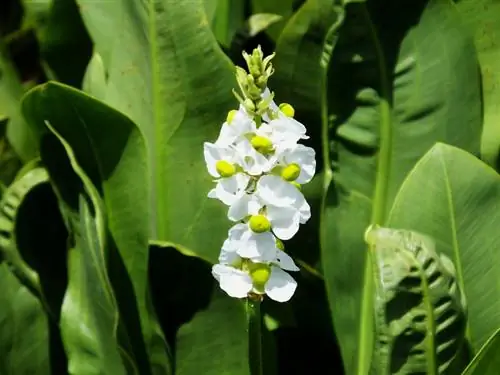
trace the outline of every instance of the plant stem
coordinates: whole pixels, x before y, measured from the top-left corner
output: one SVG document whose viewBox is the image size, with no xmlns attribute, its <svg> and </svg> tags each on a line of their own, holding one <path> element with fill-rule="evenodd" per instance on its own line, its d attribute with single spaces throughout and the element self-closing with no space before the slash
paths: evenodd
<svg viewBox="0 0 500 375">
<path fill-rule="evenodd" d="M 260 308 L 261 302 L 260 298 L 257 300 L 251 297 L 246 299 L 246 307 L 248 339 L 249 366 L 251 375 L 263 375 L 262 341 L 262 320 Z"/>
<path fill-rule="evenodd" d="M 378 155 L 376 176 L 371 219 L 370 223 L 372 226 L 383 225 L 385 220 L 389 179 L 391 164 L 392 142 L 392 128 L 390 100 L 390 93 L 389 78 L 384 55 L 382 47 L 378 38 L 377 31 L 370 17 L 368 10 L 363 6 L 363 13 L 367 24 L 371 32 L 378 62 L 380 81 L 380 102 L 379 106 L 380 110 L 379 135 L 380 142 Z M 358 375 L 364 375 L 368 373 L 372 355 L 373 333 L 373 305 L 374 279 L 371 249 L 369 249 L 365 263 L 364 278 L 364 284 L 362 300 L 361 313 L 359 362 Z"/>
</svg>

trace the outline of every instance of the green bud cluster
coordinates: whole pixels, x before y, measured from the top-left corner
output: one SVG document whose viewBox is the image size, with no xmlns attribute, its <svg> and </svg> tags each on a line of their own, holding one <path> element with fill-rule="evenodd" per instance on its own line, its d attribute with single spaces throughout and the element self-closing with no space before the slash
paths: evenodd
<svg viewBox="0 0 500 375">
<path fill-rule="evenodd" d="M 250 54 L 243 52 L 243 56 L 247 64 L 248 72 L 244 69 L 240 67 L 236 67 L 236 78 L 243 97 L 238 94 L 237 92 L 233 91 L 235 96 L 249 114 L 256 116 L 260 116 L 268 111 L 269 105 L 273 99 L 273 94 L 268 98 L 262 100 L 262 94 L 266 88 L 269 77 L 275 72 L 271 62 L 275 54 L 265 57 L 260 46 Z"/>
</svg>

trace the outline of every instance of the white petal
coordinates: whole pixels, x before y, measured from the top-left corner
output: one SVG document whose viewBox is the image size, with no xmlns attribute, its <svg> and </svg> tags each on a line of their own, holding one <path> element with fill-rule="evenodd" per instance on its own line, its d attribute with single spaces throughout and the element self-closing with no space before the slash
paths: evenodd
<svg viewBox="0 0 500 375">
<path fill-rule="evenodd" d="M 216 169 L 216 162 L 221 159 L 220 158 L 219 148 L 215 145 L 205 141 L 204 146 L 204 156 L 207 167 L 208 172 L 214 177 L 220 177 Z"/>
<path fill-rule="evenodd" d="M 256 129 L 256 125 L 252 118 L 248 115 L 242 106 L 240 104 L 240 107 L 233 118 L 231 124 L 225 122 L 222 126 L 219 136 L 215 144 L 221 146 L 226 147 L 236 142 L 245 136 L 245 134 L 252 132 Z"/>
<path fill-rule="evenodd" d="M 246 138 L 235 145 L 235 149 L 239 159 L 239 163 L 242 167 L 248 174 L 256 176 L 261 174 L 269 170 L 270 166 L 268 159 L 266 157 L 255 150 Z"/>
<path fill-rule="evenodd" d="M 236 174 L 236 175 L 218 180 L 215 188 L 209 193 L 209 197 L 213 198 L 217 198 L 225 204 L 231 206 L 242 194 L 242 185 L 244 193 L 245 181 L 247 176 L 240 173 Z"/>
<path fill-rule="evenodd" d="M 224 242 L 218 259 L 220 263 L 226 265 L 230 265 L 239 260 L 240 258 L 237 252 L 239 241 L 228 238 Z"/>
<path fill-rule="evenodd" d="M 204 146 L 204 156 L 207 167 L 208 172 L 214 177 L 220 177 L 220 176 L 216 169 L 216 165 L 217 161 L 223 160 L 232 163 L 236 163 L 236 155 L 234 150 L 230 148 L 225 148 L 205 141 Z"/>
<path fill-rule="evenodd" d="M 285 150 L 282 154 L 282 163 L 285 165 L 295 163 L 299 165 L 301 169 L 300 175 L 298 177 L 296 181 L 300 184 L 305 184 L 311 180 L 315 173 L 316 166 L 315 153 L 314 149 L 305 146 L 300 144 L 297 144 L 292 148 Z"/>
<path fill-rule="evenodd" d="M 272 299 L 278 302 L 285 302 L 289 300 L 293 295 L 297 287 L 296 281 L 287 273 L 278 267 L 272 265 L 271 270 L 271 274 L 269 279 L 265 286 L 265 291 L 268 296 Z"/>
<path fill-rule="evenodd" d="M 297 203 L 299 204 L 298 210 L 299 208 L 300 218 L 300 223 L 303 224 L 307 222 L 310 219 L 311 215 L 310 206 L 306 200 L 305 199 L 302 201 Z"/>
<path fill-rule="evenodd" d="M 244 272 L 225 265 L 216 264 L 212 268 L 212 274 L 219 282 L 221 289 L 225 291 L 229 296 L 237 298 L 245 298 L 252 289 L 252 282 L 251 278 L 248 274 Z"/>
<path fill-rule="evenodd" d="M 242 235 L 249 229 L 247 224 L 239 223 L 230 228 L 228 232 L 228 238 L 232 240 L 238 241 L 241 240 Z"/>
<path fill-rule="evenodd" d="M 289 255 L 283 251 L 279 251 L 278 250 L 276 259 L 274 263 L 276 263 L 281 269 L 291 271 L 298 271 L 300 270 Z"/>
<path fill-rule="evenodd" d="M 235 200 L 231 205 L 228 211 L 228 218 L 233 221 L 239 221 L 241 220 L 250 214 L 250 204 L 252 200 L 252 196 L 248 194 L 244 193 Z"/>
<path fill-rule="evenodd" d="M 285 181 L 280 177 L 271 175 L 261 176 L 258 182 L 256 191 L 259 196 L 265 203 L 280 207 L 291 207 L 298 199 L 302 203 L 303 197 L 299 190 L 291 184 Z"/>
<path fill-rule="evenodd" d="M 269 262 L 275 259 L 278 249 L 276 246 L 276 240 L 274 236 L 271 232 L 255 233 L 249 229 L 247 224 L 247 230 L 241 235 L 240 246 L 237 252 L 241 257 L 250 259 L 256 262 Z"/>
<path fill-rule="evenodd" d="M 283 240 L 287 240 L 293 237 L 297 232 L 299 228 L 300 215 L 297 211 L 290 207 L 278 207 L 271 205 L 267 205 L 267 216 L 271 223 L 272 229 L 274 234 L 279 238 Z"/>
</svg>

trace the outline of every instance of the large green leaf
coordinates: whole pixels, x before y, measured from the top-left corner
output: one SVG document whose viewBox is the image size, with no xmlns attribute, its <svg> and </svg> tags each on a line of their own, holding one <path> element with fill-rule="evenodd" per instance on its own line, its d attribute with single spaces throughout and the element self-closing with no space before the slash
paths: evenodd
<svg viewBox="0 0 500 375">
<path fill-rule="evenodd" d="M 4 192 L 0 205 L 0 284 L 3 290 L 0 296 L 0 373 L 8 375 L 20 374 L 24 375 L 33 374 L 47 375 L 52 373 L 50 353 L 51 349 L 49 333 L 49 320 L 41 302 L 37 297 L 41 297 L 42 284 L 38 273 L 30 267 L 36 262 L 27 263 L 22 257 L 20 250 L 27 250 L 30 235 L 44 242 L 35 249 L 43 252 L 51 249 L 45 247 L 44 237 L 37 232 L 38 228 L 56 234 L 50 230 L 50 226 L 37 222 L 37 211 L 41 210 L 44 218 L 55 221 L 48 211 L 49 205 L 40 204 L 40 199 L 48 198 L 43 193 L 48 184 L 46 172 L 40 169 L 36 169 L 21 176 Z M 26 257 L 33 262 L 33 254 L 28 253 Z"/>
<path fill-rule="evenodd" d="M 434 0 L 409 4 L 393 1 L 374 4 L 353 3 L 346 6 L 346 16 L 328 68 L 328 84 L 320 88 L 322 76 L 320 57 L 332 47 L 332 38 L 327 38 L 326 49 L 322 46 L 329 28 L 336 20 L 326 10 L 329 2 L 308 0 L 290 20 L 278 42 L 275 80 L 277 95 L 296 105 L 299 118 L 305 122 L 312 137 L 322 137 L 323 146 L 314 144 L 323 154 L 325 185 L 322 225 L 322 262 L 334 323 L 348 374 L 365 375 L 368 371 L 372 349 L 373 315 L 371 301 L 373 282 L 362 233 L 370 222 L 384 223 L 386 210 L 408 172 L 422 155 L 437 141 L 443 141 L 478 154 L 481 128 L 481 98 L 477 60 L 473 44 L 454 8 L 448 0 Z M 329 176 L 333 171 L 333 182 L 329 183 Z"/>
<path fill-rule="evenodd" d="M 152 212 L 152 226 L 151 235 L 153 239 L 170 241 L 187 247 L 215 262 L 228 225 L 221 203 L 205 198 L 213 183 L 205 168 L 202 151 L 203 141 L 214 141 L 228 111 L 238 105 L 230 91 L 235 85 L 232 65 L 220 49 L 210 29 L 201 0 L 187 1 L 167 0 L 141 1 L 129 0 L 94 2 L 79 1 L 84 21 L 95 43 L 95 50 L 102 60 L 107 81 L 105 85 L 86 85 L 85 87 L 98 87 L 97 92 L 90 92 L 110 105 L 126 114 L 140 127 L 146 138 L 151 168 L 150 180 Z M 98 77 L 94 70 L 100 64 L 93 64 L 93 68 L 88 73 L 88 77 Z M 118 34 L 107 31 L 120 30 Z"/>
<path fill-rule="evenodd" d="M 0 284 L 2 288 L 0 295 L 0 374 L 5 375 L 29 375 L 33 374 L 46 375 L 51 374 L 49 348 L 48 320 L 39 301 L 19 281 L 10 271 L 6 263 L 0 263 Z"/>
<path fill-rule="evenodd" d="M 488 340 L 483 346 L 466 369 L 461 375 L 494 375 L 497 373 L 500 366 L 500 329 L 498 329 Z"/>
<path fill-rule="evenodd" d="M 68 144 L 61 138 L 64 148 L 52 137 L 45 137 L 42 146 L 42 156 L 51 172 L 51 178 L 54 182 L 56 190 L 60 189 L 61 207 L 70 232 L 68 262 L 68 284 L 62 305 L 60 323 L 62 336 L 68 357 L 68 371 L 72 374 L 126 374 L 125 365 L 120 358 L 128 359 L 127 366 L 135 367 L 133 361 L 129 360 L 130 353 L 121 347 L 118 340 L 119 312 L 117 304 L 107 271 L 108 265 L 109 251 L 103 205 L 96 189 L 77 163 L 73 152 Z M 139 374 L 138 369 L 129 372 Z M 70 162 L 64 157 L 67 152 Z M 65 189 L 68 185 L 72 188 Z"/>
<path fill-rule="evenodd" d="M 374 295 L 376 342 L 372 364 L 371 373 L 378 375 L 456 374 L 466 367 L 457 368 L 456 363 L 460 361 L 463 354 L 461 350 L 465 341 L 465 332 L 467 316 L 465 299 L 456 279 L 456 270 L 449 258 L 438 253 L 433 239 L 413 231 L 377 227 L 367 232 L 367 242 L 372 246 L 375 281 Z"/>
<path fill-rule="evenodd" d="M 474 34 L 482 73 L 482 86 L 484 101 L 484 129 L 481 148 L 482 158 L 489 163 L 498 167 L 500 166 L 499 154 L 500 150 L 500 73 L 499 65 L 500 57 L 500 2 L 497 0 L 461 0 L 457 2 L 457 8 L 463 16 L 464 23 L 466 23 Z"/>
<path fill-rule="evenodd" d="M 75 86 L 80 86 L 92 49 L 92 44 L 84 26 L 75 0 L 22 0 L 24 11 L 24 28 L 33 28 L 38 41 L 42 63 L 51 78 Z"/>
<path fill-rule="evenodd" d="M 144 356 L 141 344 L 144 340 L 149 351 L 151 364 L 159 374 L 169 373 L 168 350 L 164 341 L 152 311 L 148 293 L 148 279 L 147 275 L 148 259 L 149 210 L 148 203 L 147 169 L 146 150 L 142 136 L 138 128 L 127 117 L 79 91 L 60 84 L 48 83 L 32 90 L 23 100 L 23 110 L 31 125 L 38 133 L 43 142 L 43 135 L 47 130 L 44 122 L 48 123 L 73 150 L 77 163 L 102 195 L 107 215 L 106 221 L 113 244 L 116 244 L 117 252 L 112 252 L 110 256 L 115 256 L 109 271 L 117 284 L 113 286 L 116 292 L 121 314 L 133 343 L 142 373 L 149 373 L 148 361 Z M 60 185 L 69 190 L 75 187 L 70 184 L 71 179 L 61 178 Z M 70 186 L 64 186 L 66 180 Z M 140 323 L 136 320 L 140 317 Z"/>
<path fill-rule="evenodd" d="M 467 335 L 474 350 L 478 350 L 500 325 L 500 277 L 498 271 L 500 264 L 500 256 L 497 250 L 500 245 L 500 236 L 497 229 L 500 224 L 500 213 L 497 208 L 500 197 L 500 176 L 492 169 L 471 155 L 459 149 L 439 143 L 425 155 L 412 171 L 403 184 L 392 209 L 389 222 L 392 227 L 403 228 L 410 228 L 426 234 L 435 238 L 438 250 L 453 260 L 457 270 L 457 279 L 467 298 L 468 312 Z"/>
<path fill-rule="evenodd" d="M 210 271 L 212 264 L 187 252 L 182 252 L 161 243 L 152 243 L 150 249 L 151 253 L 150 270 L 154 301 L 165 332 L 172 341 L 177 334 L 177 341 L 175 346 L 176 358 L 176 375 L 198 375 L 201 370 L 208 375 L 224 374 L 231 375 L 249 375 L 249 370 L 247 357 L 246 322 L 243 303 L 236 299 L 231 298 L 221 291 Z"/>
<path fill-rule="evenodd" d="M 19 77 L 11 61 L 6 49 L 0 41 L 0 121 L 4 119 L 8 119 L 7 130 L 7 137 L 18 155 L 22 160 L 27 161 L 35 157 L 38 152 L 38 146 L 36 140 L 26 125 L 20 109 L 20 101 L 23 94 L 24 90 Z"/>
</svg>

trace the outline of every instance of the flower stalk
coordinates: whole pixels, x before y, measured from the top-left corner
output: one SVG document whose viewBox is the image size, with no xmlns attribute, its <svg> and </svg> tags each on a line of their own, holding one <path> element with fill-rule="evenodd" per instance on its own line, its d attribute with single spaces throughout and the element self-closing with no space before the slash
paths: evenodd
<svg viewBox="0 0 500 375">
<path fill-rule="evenodd" d="M 262 338 L 262 327 L 261 304 L 261 296 L 247 297 L 246 304 L 246 311 L 247 321 L 249 361 L 250 373 L 252 375 L 263 375 L 263 361 Z"/>
</svg>

